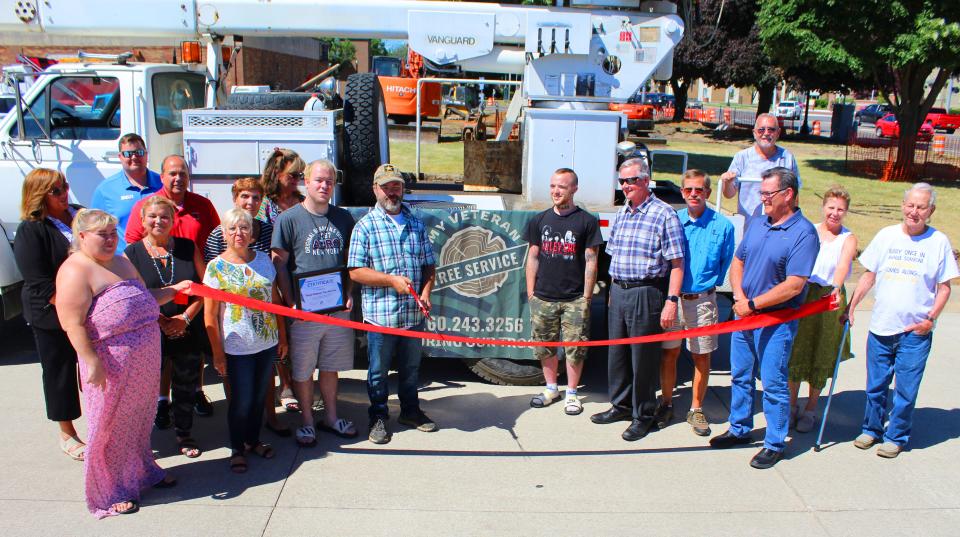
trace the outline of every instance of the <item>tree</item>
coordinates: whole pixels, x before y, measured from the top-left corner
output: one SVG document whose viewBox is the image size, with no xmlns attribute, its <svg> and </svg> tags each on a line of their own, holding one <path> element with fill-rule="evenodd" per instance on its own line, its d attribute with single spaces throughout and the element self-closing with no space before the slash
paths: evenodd
<svg viewBox="0 0 960 537">
<path fill-rule="evenodd" d="M 341 38 L 320 38 L 320 42 L 323 43 L 328 47 L 328 59 L 331 65 L 338 64 L 342 64 L 353 61 L 356 55 L 356 51 L 354 45 L 350 40 Z"/>
<path fill-rule="evenodd" d="M 689 83 L 699 77 L 713 86 L 754 86 L 759 90 L 758 113 L 768 112 L 772 103 L 773 92 L 780 77 L 777 69 L 761 44 L 756 19 L 759 9 L 758 0 L 701 0 L 698 12 L 691 8 L 681 10 L 686 26 L 684 38 L 674 52 L 674 76 L 671 82 L 678 101 L 675 119 L 682 117 L 683 112 L 680 108 L 680 99 L 685 97 Z M 694 4 L 681 3 L 686 8 Z"/>
<path fill-rule="evenodd" d="M 370 40 L 369 48 L 369 52 L 371 57 L 376 56 L 386 56 L 390 54 L 383 40 L 374 38 Z"/>
<path fill-rule="evenodd" d="M 863 0 L 856 2 L 809 0 L 784 0 L 777 2 L 764 2 L 759 15 L 762 41 L 782 66 L 817 70 L 824 76 L 843 76 L 849 73 L 869 79 L 893 107 L 900 129 L 897 157 L 891 176 L 898 179 L 912 176 L 917 133 L 923 120 L 951 74 L 960 71 L 960 0 Z"/>
</svg>

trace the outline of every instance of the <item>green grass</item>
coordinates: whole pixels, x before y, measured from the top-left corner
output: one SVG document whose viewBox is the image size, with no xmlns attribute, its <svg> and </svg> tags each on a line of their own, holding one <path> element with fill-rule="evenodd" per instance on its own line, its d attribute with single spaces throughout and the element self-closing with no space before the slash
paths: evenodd
<svg viewBox="0 0 960 537">
<path fill-rule="evenodd" d="M 800 206 L 807 217 L 814 222 L 822 221 L 821 207 L 822 193 L 834 184 L 844 185 L 851 194 L 852 202 L 845 224 L 857 234 L 862 249 L 871 240 L 878 230 L 901 220 L 900 204 L 904 190 L 909 186 L 904 183 L 884 183 L 874 179 L 848 174 L 845 170 L 845 146 L 816 142 L 787 140 L 780 142 L 797 156 L 803 185 L 800 197 Z M 688 167 L 703 169 L 715 179 L 727 169 L 734 153 L 751 145 L 751 141 L 719 141 L 700 134 L 679 133 L 667 136 L 669 149 L 687 151 L 689 158 Z M 463 145 L 459 141 L 441 144 L 421 144 L 421 168 L 426 174 L 462 174 Z M 950 209 L 960 206 L 960 183 L 956 186 L 940 185 L 936 186 L 938 211 L 933 216 L 932 225 L 944 232 L 956 242 L 960 236 L 960 213 Z M 414 144 L 410 142 L 391 142 L 391 159 L 403 170 L 413 171 L 415 167 Z M 654 168 L 654 180 L 679 182 L 680 160 L 666 157 Z M 735 200 L 724 200 L 723 209 L 731 211 L 736 210 Z"/>
</svg>

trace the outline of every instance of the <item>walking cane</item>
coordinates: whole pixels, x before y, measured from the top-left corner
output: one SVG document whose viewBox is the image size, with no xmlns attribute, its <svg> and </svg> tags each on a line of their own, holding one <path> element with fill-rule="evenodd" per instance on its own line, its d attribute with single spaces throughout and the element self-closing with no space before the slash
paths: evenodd
<svg viewBox="0 0 960 537">
<path fill-rule="evenodd" d="M 815 453 L 821 450 L 822 439 L 824 432 L 837 379 L 839 368 L 843 353 L 844 346 L 849 330 L 849 320 L 844 322 L 844 327 L 834 369 L 833 376 L 831 380 L 827 401 L 818 435 L 814 447 Z"/>
</svg>

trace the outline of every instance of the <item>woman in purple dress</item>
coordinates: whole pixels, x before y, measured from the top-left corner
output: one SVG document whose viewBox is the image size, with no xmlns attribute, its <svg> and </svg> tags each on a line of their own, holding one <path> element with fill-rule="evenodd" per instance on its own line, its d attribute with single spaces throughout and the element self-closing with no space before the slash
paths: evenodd
<svg viewBox="0 0 960 537">
<path fill-rule="evenodd" d="M 125 257 L 115 255 L 117 239 L 116 218 L 102 211 L 83 209 L 73 219 L 73 253 L 62 265 L 57 275 L 58 317 L 78 355 L 88 424 L 88 441 L 84 464 L 87 508 L 98 518 L 119 514 L 129 514 L 138 511 L 141 490 L 147 487 L 171 487 L 177 482 L 156 464 L 150 445 L 150 434 L 154 413 L 154 399 L 159 385 L 160 357 L 159 303 L 166 303 L 190 284 L 186 282 L 147 291 L 136 269 Z"/>
</svg>

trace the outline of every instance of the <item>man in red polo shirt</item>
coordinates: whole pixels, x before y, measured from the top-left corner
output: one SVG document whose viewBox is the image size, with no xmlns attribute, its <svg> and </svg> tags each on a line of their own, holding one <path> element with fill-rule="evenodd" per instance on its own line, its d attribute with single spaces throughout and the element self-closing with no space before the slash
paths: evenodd
<svg viewBox="0 0 960 537">
<path fill-rule="evenodd" d="M 175 203 L 177 208 L 171 235 L 175 237 L 190 239 L 198 250 L 202 253 L 208 236 L 220 223 L 219 217 L 212 203 L 205 197 L 189 191 L 189 172 L 185 160 L 180 155 L 171 155 L 164 158 L 161 167 L 161 180 L 163 188 L 154 195 L 166 197 Z M 142 239 L 145 235 L 142 220 L 141 208 L 147 197 L 137 202 L 132 208 L 125 232 L 126 244 L 132 244 Z M 168 405 L 163 404 L 168 398 L 171 378 L 169 369 L 165 369 L 162 374 L 156 423 L 159 428 L 169 427 Z M 202 391 L 203 383 L 203 363 L 201 369 L 195 402 L 195 409 L 198 415 L 209 416 L 213 411 L 212 404 Z"/>
<path fill-rule="evenodd" d="M 205 197 L 189 191 L 189 172 L 185 160 L 180 155 L 170 155 L 164 159 L 161 168 L 161 180 L 164 187 L 154 195 L 164 196 L 174 202 L 178 207 L 171 234 L 173 236 L 192 240 L 202 253 L 210 232 L 221 222 L 212 203 Z M 142 239 L 145 234 L 142 223 L 141 209 L 144 199 L 134 204 L 125 233 L 125 240 L 129 245 Z"/>
</svg>

